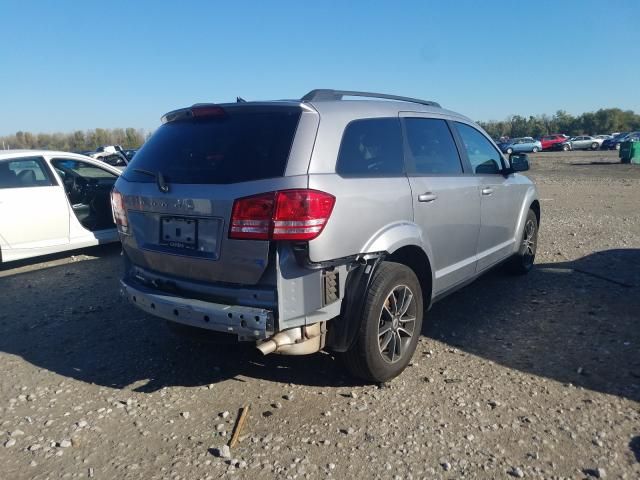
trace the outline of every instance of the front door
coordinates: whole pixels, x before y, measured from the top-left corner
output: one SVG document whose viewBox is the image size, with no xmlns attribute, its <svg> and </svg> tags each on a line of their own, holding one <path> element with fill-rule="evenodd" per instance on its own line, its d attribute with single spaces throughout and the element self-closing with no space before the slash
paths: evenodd
<svg viewBox="0 0 640 480">
<path fill-rule="evenodd" d="M 476 268 L 476 247 L 480 224 L 480 204 L 477 179 L 464 171 L 461 159 L 448 124 L 445 120 L 437 118 L 422 118 L 414 114 L 404 114 L 403 122 L 406 134 L 407 146 L 407 166 L 413 198 L 415 222 L 419 225 L 432 251 L 434 276 L 433 295 L 436 296 L 474 276 Z"/>
<path fill-rule="evenodd" d="M 0 230 L 0 234 L 12 249 L 33 249 L 65 244 L 69 242 L 69 213 L 64 190 L 57 182 L 41 157 L 23 157 L 11 159 L 0 160 Z"/>
<path fill-rule="evenodd" d="M 519 200 L 521 188 L 513 174 L 505 177 L 502 172 L 505 165 L 502 156 L 485 135 L 470 125 L 455 122 L 456 128 L 464 145 L 469 162 L 479 183 L 481 203 L 481 216 L 480 229 L 477 246 L 477 271 L 479 272 L 505 259 L 514 252 L 515 244 L 515 230 L 520 208 L 522 204 Z"/>
</svg>

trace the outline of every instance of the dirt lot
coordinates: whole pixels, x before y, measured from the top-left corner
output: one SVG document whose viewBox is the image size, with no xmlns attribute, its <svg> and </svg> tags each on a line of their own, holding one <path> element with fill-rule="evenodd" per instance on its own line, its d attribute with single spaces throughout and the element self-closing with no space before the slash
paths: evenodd
<svg viewBox="0 0 640 480">
<path fill-rule="evenodd" d="M 411 368 L 388 385 L 360 385 L 346 376 L 339 362 L 328 354 L 300 357 L 261 356 L 250 349 L 200 345 L 173 336 L 163 324 L 133 309 L 119 298 L 117 280 L 121 269 L 117 245 L 0 269 L 0 478 L 101 478 L 355 478 L 640 478 L 640 166 L 618 164 L 614 152 L 532 154 L 532 176 L 539 184 L 543 214 L 537 268 L 527 277 L 513 278 L 496 271 L 432 307 Z M 252 404 L 243 439 L 227 459 L 217 457 L 217 450 L 228 441 L 241 405 Z"/>
</svg>

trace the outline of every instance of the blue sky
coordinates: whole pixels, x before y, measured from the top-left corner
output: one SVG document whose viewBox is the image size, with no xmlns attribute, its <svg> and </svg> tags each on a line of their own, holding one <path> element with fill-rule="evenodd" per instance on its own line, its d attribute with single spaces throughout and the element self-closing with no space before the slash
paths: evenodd
<svg viewBox="0 0 640 480">
<path fill-rule="evenodd" d="M 26 1 L 0 0 L 2 35 L 0 46 L 0 136 L 18 131 L 49 132 L 96 128 L 133 127 L 151 130 L 158 126 L 160 115 L 174 108 L 206 101 L 233 101 L 238 94 L 247 99 L 297 98 L 313 88 L 335 88 L 385 92 L 436 100 L 444 106 L 479 120 L 502 119 L 511 114 L 541 114 L 563 109 L 575 114 L 613 106 L 640 111 L 640 61 L 638 57 L 640 38 L 638 0 L 523 1 L 471 0 L 367 2 L 299 1 L 184 1 L 180 2 L 138 1 Z"/>
</svg>

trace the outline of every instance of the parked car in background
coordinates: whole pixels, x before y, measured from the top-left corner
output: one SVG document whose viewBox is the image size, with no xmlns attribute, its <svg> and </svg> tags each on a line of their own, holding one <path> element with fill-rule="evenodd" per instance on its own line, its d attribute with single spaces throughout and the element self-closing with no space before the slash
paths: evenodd
<svg viewBox="0 0 640 480">
<path fill-rule="evenodd" d="M 126 149 L 122 150 L 122 152 L 125 156 L 128 162 L 130 162 L 138 151 L 138 149 Z"/>
<path fill-rule="evenodd" d="M 541 142 L 542 150 L 551 150 L 554 145 L 563 143 L 568 140 L 568 136 L 561 134 L 548 134 L 550 135 L 545 135 L 541 137 L 540 142 Z"/>
<path fill-rule="evenodd" d="M 518 274 L 531 270 L 536 250 L 540 205 L 534 183 L 517 172 L 528 170 L 526 154 L 504 158 L 488 135 L 474 122 L 431 101 L 363 92 L 314 90 L 299 100 L 196 105 L 167 113 L 159 127 L 124 171 L 112 193 L 113 210 L 123 244 L 124 277 L 120 284 L 133 305 L 158 318 L 197 329 L 232 334 L 240 341 L 252 341 L 263 354 L 307 355 L 325 348 L 342 353 L 350 373 L 370 381 L 386 381 L 400 374 L 410 362 L 421 334 L 422 319 L 429 306 L 504 261 Z M 365 100 L 343 100 L 344 96 L 369 98 Z"/>
<path fill-rule="evenodd" d="M 612 138 L 604 140 L 601 145 L 601 149 L 605 150 L 609 150 L 618 149 L 622 138 L 631 132 L 623 132 L 612 136 Z"/>
<path fill-rule="evenodd" d="M 126 167 L 129 161 L 122 148 L 120 145 L 107 145 L 105 146 L 101 146 L 96 149 L 96 152 L 90 155 L 91 157 L 102 161 L 112 166 L 122 168 Z"/>
<path fill-rule="evenodd" d="M 0 231 L 0 263 L 117 241 L 118 237 L 111 211 L 109 194 L 121 172 L 117 169 L 87 156 L 64 152 L 32 150 L 9 150 L 0 152 Z"/>
<path fill-rule="evenodd" d="M 598 135 L 593 135 L 593 138 L 597 140 L 600 144 L 601 145 L 605 140 L 613 138 L 612 135 L 605 134 L 602 134 Z"/>
<path fill-rule="evenodd" d="M 600 148 L 600 143 L 594 137 L 590 136 L 576 136 L 565 142 L 560 145 L 562 150 L 596 150 Z"/>
<path fill-rule="evenodd" d="M 625 142 L 632 141 L 630 142 L 635 142 L 640 141 L 640 131 L 636 131 L 628 133 L 622 137 L 618 138 L 615 143 L 614 148 L 617 150 L 619 150 L 622 143 Z"/>
<path fill-rule="evenodd" d="M 531 137 L 521 137 L 519 138 L 513 138 L 506 142 L 498 144 L 499 147 L 503 153 L 510 154 L 516 152 L 531 152 L 536 153 L 542 150 L 541 142 Z"/>
</svg>

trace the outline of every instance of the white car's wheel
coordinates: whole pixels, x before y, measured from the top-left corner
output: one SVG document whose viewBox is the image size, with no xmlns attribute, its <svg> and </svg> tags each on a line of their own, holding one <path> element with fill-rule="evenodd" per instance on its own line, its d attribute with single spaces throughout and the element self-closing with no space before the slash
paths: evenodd
<svg viewBox="0 0 640 480">
<path fill-rule="evenodd" d="M 538 153 L 539 150 L 538 147 L 533 147 L 532 152 L 534 153 Z"/>
</svg>

